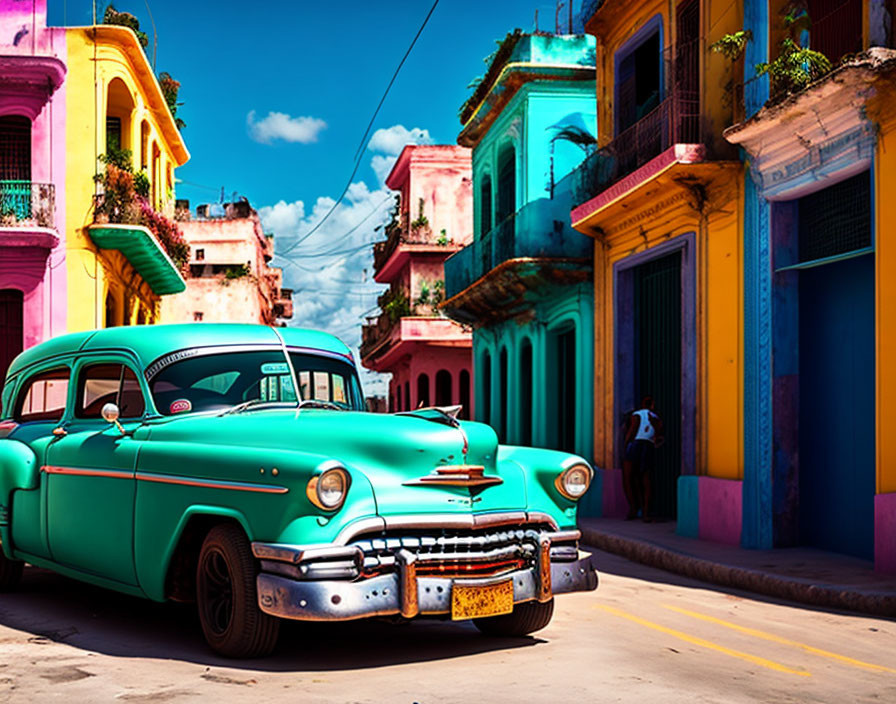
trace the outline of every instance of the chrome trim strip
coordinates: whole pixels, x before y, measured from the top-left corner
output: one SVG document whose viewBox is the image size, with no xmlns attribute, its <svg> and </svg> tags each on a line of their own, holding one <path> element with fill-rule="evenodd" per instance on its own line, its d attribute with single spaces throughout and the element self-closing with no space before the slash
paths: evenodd
<svg viewBox="0 0 896 704">
<path fill-rule="evenodd" d="M 290 490 L 286 487 L 238 482 L 211 480 L 200 480 L 186 477 L 171 475 L 165 475 L 139 472 L 135 475 L 137 480 L 158 483 L 172 484 L 196 487 L 261 493 L 274 494 L 285 494 Z"/>
<path fill-rule="evenodd" d="M 359 535 L 374 532 L 382 532 L 389 529 L 428 528 L 470 529 L 493 526 L 512 525 L 523 525 L 530 522 L 546 523 L 555 531 L 559 530 L 555 520 L 547 514 L 536 512 L 508 511 L 477 514 L 447 514 L 413 515 L 383 517 L 370 517 L 351 523 L 343 528 L 333 541 L 333 545 L 346 545 Z"/>
<path fill-rule="evenodd" d="M 353 559 L 359 564 L 363 559 L 363 552 L 358 548 L 327 545 L 305 546 L 298 546 L 272 543 L 254 542 L 250 545 L 255 558 L 295 563 L 308 560 L 319 559 L 325 560 L 342 558 Z"/>
<path fill-rule="evenodd" d="M 82 468 L 65 467 L 61 466 L 45 465 L 40 467 L 40 471 L 47 474 L 51 474 L 73 476 L 96 477 L 122 479 L 134 479 L 135 475 L 133 471 L 127 470 L 105 470 Z"/>
<path fill-rule="evenodd" d="M 146 367 L 143 374 L 148 383 L 156 375 L 165 368 L 176 362 L 184 359 L 213 354 L 253 351 L 271 351 L 282 347 L 275 342 L 270 343 L 263 343 L 235 345 L 219 345 L 203 347 L 193 347 L 175 351 L 159 357 Z M 347 362 L 354 367 L 354 360 L 348 355 L 334 351 L 311 348 L 288 346 L 278 332 L 277 335 L 283 345 L 290 351 L 324 356 Z"/>
<path fill-rule="evenodd" d="M 527 512 L 528 520 L 530 522 L 540 522 L 547 523 L 555 531 L 559 530 L 559 527 L 555 520 L 548 514 L 541 512 Z"/>
</svg>

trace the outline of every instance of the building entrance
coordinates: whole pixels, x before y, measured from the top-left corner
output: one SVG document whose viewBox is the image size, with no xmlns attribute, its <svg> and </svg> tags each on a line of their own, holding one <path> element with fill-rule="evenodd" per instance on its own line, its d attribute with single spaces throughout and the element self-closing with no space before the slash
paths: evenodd
<svg viewBox="0 0 896 704">
<path fill-rule="evenodd" d="M 681 473 L 682 425 L 681 395 L 682 375 L 682 331 L 681 252 L 677 251 L 637 266 L 633 269 L 635 373 L 633 403 L 638 405 L 642 397 L 649 395 L 654 398 L 657 412 L 663 420 L 666 441 L 655 453 L 655 476 L 652 483 L 651 512 L 657 517 L 675 519 L 677 504 L 677 479 Z"/>
<path fill-rule="evenodd" d="M 799 522 L 801 543 L 873 560 L 875 472 L 875 387 L 874 254 L 867 255 L 801 271 L 799 285 L 799 410 Z"/>
</svg>

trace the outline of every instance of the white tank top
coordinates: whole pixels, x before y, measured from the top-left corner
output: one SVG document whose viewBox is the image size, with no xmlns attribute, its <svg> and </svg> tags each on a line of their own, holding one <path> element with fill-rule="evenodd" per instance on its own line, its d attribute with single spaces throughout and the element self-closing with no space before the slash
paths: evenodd
<svg viewBox="0 0 896 704">
<path fill-rule="evenodd" d="M 640 420 L 639 426 L 635 440 L 645 440 L 653 442 L 655 435 L 655 429 L 651 421 L 656 416 L 647 409 L 644 409 L 635 411 L 633 415 L 638 416 Z"/>
</svg>

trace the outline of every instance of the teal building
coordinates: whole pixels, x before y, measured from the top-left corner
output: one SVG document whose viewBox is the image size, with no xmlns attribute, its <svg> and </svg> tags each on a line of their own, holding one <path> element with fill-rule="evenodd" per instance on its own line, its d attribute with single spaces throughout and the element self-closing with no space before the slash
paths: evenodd
<svg viewBox="0 0 896 704">
<path fill-rule="evenodd" d="M 595 77 L 595 40 L 592 36 L 529 34 L 510 33 L 496 53 L 483 80 L 461 110 L 462 129 L 457 143 L 473 148 L 474 241 L 445 262 L 446 300 L 442 309 L 452 318 L 473 327 L 475 419 L 492 424 L 503 443 L 563 449 L 593 459 L 593 360 L 594 337 L 593 240 L 570 227 L 571 172 L 592 150 L 596 132 Z"/>
</svg>

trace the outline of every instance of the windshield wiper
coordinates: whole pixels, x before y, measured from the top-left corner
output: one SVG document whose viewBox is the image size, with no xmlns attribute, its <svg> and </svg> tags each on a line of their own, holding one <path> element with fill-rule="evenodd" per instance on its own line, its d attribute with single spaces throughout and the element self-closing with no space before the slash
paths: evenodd
<svg viewBox="0 0 896 704">
<path fill-rule="evenodd" d="M 277 401 L 258 399 L 251 399 L 235 405 L 223 411 L 219 416 L 222 416 L 230 414 L 237 413 L 255 406 L 271 404 L 277 404 L 290 403 L 292 402 Z"/>
<path fill-rule="evenodd" d="M 319 399 L 307 399 L 300 402 L 298 406 L 299 409 L 304 408 L 323 408 L 343 411 L 347 409 L 333 402 Z"/>
</svg>

